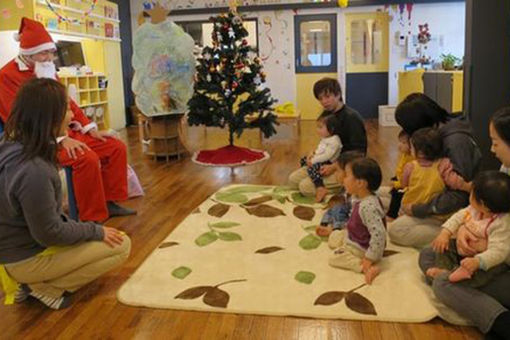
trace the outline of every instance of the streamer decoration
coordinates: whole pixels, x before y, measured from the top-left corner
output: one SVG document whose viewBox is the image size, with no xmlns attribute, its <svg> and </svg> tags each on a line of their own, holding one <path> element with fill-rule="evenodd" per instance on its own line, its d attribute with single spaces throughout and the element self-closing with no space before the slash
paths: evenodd
<svg viewBox="0 0 510 340">
<path fill-rule="evenodd" d="M 68 22 L 74 24 L 82 24 L 83 22 L 78 19 L 74 18 L 70 18 L 66 16 L 61 15 L 49 1 L 50 0 L 45 0 L 45 2 L 47 6 L 57 17 L 59 22 Z M 96 6 L 97 2 L 97 0 L 91 0 L 91 4 L 90 8 L 81 15 L 81 19 L 83 19 L 87 17 L 92 13 Z"/>
</svg>

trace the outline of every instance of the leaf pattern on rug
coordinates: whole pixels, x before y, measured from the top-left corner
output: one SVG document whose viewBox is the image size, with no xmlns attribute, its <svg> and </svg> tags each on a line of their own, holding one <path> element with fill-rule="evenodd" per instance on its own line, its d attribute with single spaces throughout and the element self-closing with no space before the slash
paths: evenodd
<svg viewBox="0 0 510 340">
<path fill-rule="evenodd" d="M 266 195 L 252 199 L 242 205 L 250 207 L 258 205 L 269 201 L 273 200 L 273 196 Z"/>
<path fill-rule="evenodd" d="M 396 254 L 400 254 L 399 253 L 398 251 L 390 250 L 384 250 L 383 255 L 383 257 L 388 257 Z"/>
<path fill-rule="evenodd" d="M 201 247 L 206 246 L 214 242 L 218 239 L 224 241 L 241 241 L 242 237 L 239 233 L 220 231 L 214 229 L 227 229 L 242 225 L 240 223 L 227 221 L 221 221 L 223 222 L 212 223 L 208 223 L 209 231 L 202 234 L 197 238 L 195 240 L 195 244 Z"/>
<path fill-rule="evenodd" d="M 161 244 L 158 248 L 162 249 L 165 248 L 174 246 L 179 244 L 178 242 L 170 241 L 169 242 L 165 242 Z"/>
<path fill-rule="evenodd" d="M 322 239 L 317 236 L 310 234 L 308 234 L 308 235 L 301 239 L 299 243 L 299 245 L 302 249 L 307 250 L 312 250 L 318 248 L 322 243 Z"/>
<path fill-rule="evenodd" d="M 200 209 L 198 208 L 196 208 L 192 213 L 192 214 L 196 214 L 201 213 Z"/>
<path fill-rule="evenodd" d="M 295 274 L 295 280 L 296 280 L 301 283 L 308 284 L 310 284 L 315 280 L 316 276 L 314 273 L 306 271 L 299 271 L 299 272 Z"/>
<path fill-rule="evenodd" d="M 315 215 L 315 209 L 314 209 L 310 207 L 300 206 L 296 206 L 293 211 L 294 215 L 295 216 L 300 219 L 304 220 L 311 221 Z"/>
<path fill-rule="evenodd" d="M 260 254 L 269 254 L 282 250 L 284 250 L 285 249 L 277 246 L 272 246 L 270 247 L 262 248 L 255 251 L 255 253 Z"/>
<path fill-rule="evenodd" d="M 299 192 L 295 192 L 291 194 L 291 200 L 297 204 L 314 205 L 316 204 L 315 199 L 314 197 L 304 196 Z"/>
<path fill-rule="evenodd" d="M 285 213 L 280 209 L 265 204 L 261 204 L 257 206 L 252 208 L 245 208 L 245 210 L 249 213 L 247 214 L 253 215 L 259 217 L 270 217 L 285 216 Z"/>
<path fill-rule="evenodd" d="M 249 198 L 245 195 L 240 193 L 236 193 L 220 192 L 215 195 L 216 200 L 228 203 L 237 203 L 242 204 L 247 202 Z"/>
<path fill-rule="evenodd" d="M 287 186 L 278 186 L 273 189 L 273 193 L 278 194 L 287 194 L 291 192 L 297 191 L 297 190 Z"/>
<path fill-rule="evenodd" d="M 189 275 L 192 271 L 190 268 L 183 266 L 177 268 L 172 271 L 171 275 L 179 279 L 183 279 Z"/>
<path fill-rule="evenodd" d="M 237 280 L 232 280 L 221 283 L 215 286 L 199 286 L 190 288 L 185 290 L 174 297 L 176 299 L 183 299 L 187 300 L 199 298 L 203 295 L 202 301 L 206 304 L 213 307 L 226 308 L 230 299 L 230 295 L 225 291 L 218 288 L 221 286 L 227 284 L 239 282 L 244 282 L 248 280 L 244 279 L 239 279 Z"/>
<path fill-rule="evenodd" d="M 367 285 L 363 284 L 347 292 L 337 291 L 330 291 L 322 294 L 315 300 L 314 305 L 322 305 L 327 306 L 335 304 L 341 302 L 345 297 L 345 303 L 348 308 L 353 311 L 361 314 L 370 315 L 378 315 L 373 304 L 370 300 L 355 291 Z"/>
<path fill-rule="evenodd" d="M 231 206 L 220 203 L 217 203 L 209 208 L 208 210 L 208 214 L 212 216 L 220 218 L 222 217 L 229 211 L 230 207 Z"/>
</svg>

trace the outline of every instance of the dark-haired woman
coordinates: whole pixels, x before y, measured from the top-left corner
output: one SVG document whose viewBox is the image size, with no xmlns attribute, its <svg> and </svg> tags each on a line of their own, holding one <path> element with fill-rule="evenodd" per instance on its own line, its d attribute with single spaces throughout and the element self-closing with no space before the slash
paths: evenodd
<svg viewBox="0 0 510 340">
<path fill-rule="evenodd" d="M 416 93 L 410 95 L 399 104 L 395 112 L 396 120 L 406 133 L 411 136 L 417 130 L 427 127 L 437 127 L 443 142 L 443 156 L 449 159 L 452 166 L 448 169 L 439 169 L 446 185 L 444 190 L 427 203 L 401 207 L 407 213 L 388 227 L 390 239 L 395 243 L 400 245 L 420 248 L 428 245 L 439 233 L 441 222 L 437 217 L 451 214 L 468 205 L 469 199 L 469 194 L 461 188 L 460 183 L 471 181 L 477 172 L 481 158 L 481 152 L 474 140 L 469 122 L 462 116 L 454 117 L 424 94 Z"/>
<path fill-rule="evenodd" d="M 72 115 L 69 111 L 65 87 L 56 81 L 49 79 L 34 79 L 27 82 L 18 92 L 0 144 L 0 266 L 5 291 L 7 282 L 20 284 L 15 296 L 17 303 L 31 295 L 52 309 L 61 309 L 70 305 L 70 294 L 126 260 L 130 251 L 130 239 L 115 229 L 89 222 L 81 223 L 69 220 L 61 213 L 61 185 L 57 170 L 56 160 L 57 146 L 56 140 L 66 129 Z"/>
<path fill-rule="evenodd" d="M 510 271 L 506 271 L 493 279 L 490 283 L 478 289 L 473 288 L 463 285 L 452 284 L 446 275 L 441 276 L 434 280 L 433 289 L 436 296 L 445 304 L 475 324 L 483 333 L 487 333 L 495 339 L 510 339 Z M 510 107 L 506 107 L 495 113 L 491 119 L 489 129 L 492 145 L 491 150 L 502 163 L 501 171 L 507 173 L 510 166 Z M 464 253 L 474 255 L 476 251 L 469 245 L 477 241 L 476 237 L 468 232 L 457 233 L 457 242 Z M 510 221 L 508 221 L 508 227 L 510 227 Z"/>
</svg>

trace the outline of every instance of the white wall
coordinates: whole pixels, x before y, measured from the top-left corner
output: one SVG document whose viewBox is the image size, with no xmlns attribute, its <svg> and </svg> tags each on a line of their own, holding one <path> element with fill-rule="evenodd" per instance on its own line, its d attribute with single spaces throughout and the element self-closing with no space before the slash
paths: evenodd
<svg viewBox="0 0 510 340">
<path fill-rule="evenodd" d="M 8 62 L 15 57 L 16 57 L 19 51 L 19 42 L 15 41 L 13 35 L 16 31 L 0 31 L 0 68 L 4 66 Z"/>
<path fill-rule="evenodd" d="M 464 56 L 465 2 L 455 2 L 452 3 L 414 4 L 410 22 L 405 11 L 402 22 L 405 27 L 401 27 L 399 15 L 393 8 L 389 8 L 391 18 L 389 34 L 390 49 L 389 72 L 389 104 L 397 105 L 398 91 L 398 73 L 411 60 L 406 58 L 406 48 L 398 46 L 395 36 L 398 31 L 406 34 L 418 34 L 418 24 L 428 23 L 431 34 L 443 36 L 443 44 L 441 53 L 451 53 L 460 57 Z M 264 69 L 267 75 L 266 85 L 270 88 L 273 95 L 281 103 L 288 101 L 296 102 L 296 79 L 294 71 L 294 18 L 295 12 L 291 10 L 243 12 L 247 17 L 258 18 L 258 33 L 260 56 L 268 59 L 264 61 Z M 344 89 L 345 85 L 345 13 L 373 12 L 379 10 L 384 10 L 383 6 L 365 6 L 359 7 L 312 9 L 297 10 L 298 15 L 337 13 L 338 80 Z M 143 7 L 144 0 L 130 0 L 133 32 L 138 25 L 137 18 Z M 211 14 L 189 15 L 171 16 L 171 20 L 180 21 L 207 20 Z M 206 3 L 206 0 L 194 0 L 194 7 L 201 7 L 199 3 Z M 268 35 L 273 39 L 273 51 Z"/>
</svg>

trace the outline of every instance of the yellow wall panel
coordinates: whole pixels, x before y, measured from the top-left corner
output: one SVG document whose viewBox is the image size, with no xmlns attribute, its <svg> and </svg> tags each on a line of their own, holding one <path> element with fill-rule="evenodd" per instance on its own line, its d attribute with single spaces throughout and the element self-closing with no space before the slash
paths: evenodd
<svg viewBox="0 0 510 340">
<path fill-rule="evenodd" d="M 125 111 L 124 98 L 121 51 L 120 44 L 119 42 L 105 41 L 104 44 L 105 74 L 108 80 L 108 88 L 109 126 L 114 129 L 120 129 L 125 127 L 126 120 L 125 119 Z"/>
<path fill-rule="evenodd" d="M 457 71 L 453 72 L 453 80 L 452 97 L 453 95 L 452 102 L 452 112 L 456 112 L 464 110 L 463 109 L 463 72 L 461 71 Z"/>
<path fill-rule="evenodd" d="M 34 18 L 34 8 L 32 0 L 26 1 L 23 2 L 24 8 L 19 8 L 14 0 L 1 0 L 0 3 L 0 30 L 18 30 L 22 17 Z"/>
<path fill-rule="evenodd" d="M 296 92 L 297 108 L 301 114 L 301 119 L 308 120 L 315 120 L 319 116 L 322 111 L 322 108 L 318 101 L 315 98 L 313 94 L 313 86 L 315 82 L 325 77 L 337 79 L 337 73 L 301 73 L 296 75 Z"/>
<path fill-rule="evenodd" d="M 423 93 L 424 91 L 423 79 L 422 78 L 425 69 L 417 69 L 412 71 L 400 72 L 398 74 L 398 87 L 399 103 L 403 101 L 409 94 L 416 93 Z"/>
<path fill-rule="evenodd" d="M 82 41 L 82 45 L 86 60 L 87 65 L 95 72 L 105 73 L 104 42 L 100 40 L 93 40 L 87 39 Z"/>
</svg>

